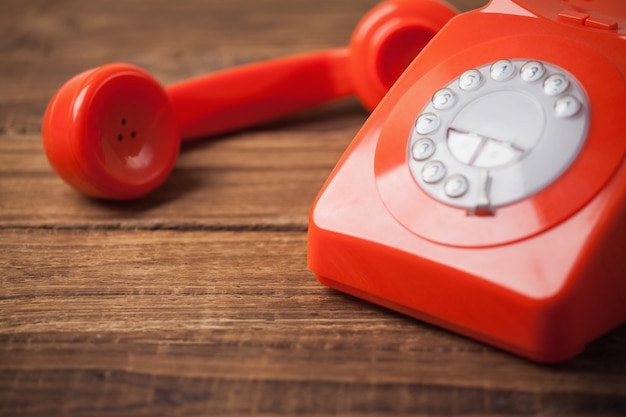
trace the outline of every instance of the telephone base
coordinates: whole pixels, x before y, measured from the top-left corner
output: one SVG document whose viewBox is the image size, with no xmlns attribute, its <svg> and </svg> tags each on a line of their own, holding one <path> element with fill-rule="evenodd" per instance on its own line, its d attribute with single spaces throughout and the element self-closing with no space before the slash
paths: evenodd
<svg viewBox="0 0 626 417">
<path fill-rule="evenodd" d="M 571 347 L 566 350 L 558 352 L 536 351 L 522 349 L 514 345 L 508 344 L 484 334 L 440 320 L 436 317 L 394 302 L 385 299 L 344 284 L 338 281 L 317 275 L 316 278 L 322 284 L 330 288 L 366 301 L 379 305 L 388 309 L 453 332 L 466 337 L 483 342 L 498 349 L 515 354 L 539 363 L 556 363 L 566 361 L 582 353 L 585 349 L 586 345 L 575 347 Z"/>
</svg>

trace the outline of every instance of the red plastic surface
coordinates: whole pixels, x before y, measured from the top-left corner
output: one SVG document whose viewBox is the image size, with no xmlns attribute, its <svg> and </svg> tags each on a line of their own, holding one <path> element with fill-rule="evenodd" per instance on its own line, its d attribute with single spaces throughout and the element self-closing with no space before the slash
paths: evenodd
<svg viewBox="0 0 626 417">
<path fill-rule="evenodd" d="M 149 192 L 161 184 L 171 171 L 178 153 L 180 140 L 169 98 L 157 81 L 143 71 L 126 64 L 111 64 L 79 74 L 64 85 L 52 99 L 45 113 L 42 128 L 44 148 L 50 163 L 59 175 L 69 184 L 86 195 L 124 200 L 139 197 Z"/>
<path fill-rule="evenodd" d="M 565 0 L 557 1 L 535 0 L 513 0 L 514 3 L 534 14 L 553 20 L 568 21 L 572 24 L 582 24 L 590 28 L 602 30 L 616 31 L 622 34 L 626 34 L 626 8 L 623 1 L 619 0 Z"/>
<path fill-rule="evenodd" d="M 43 120 L 44 147 L 52 166 L 65 181 L 87 195 L 100 198 L 129 199 L 143 196 L 158 186 L 172 169 L 181 140 L 221 134 L 280 117 L 356 93 L 366 107 L 374 108 L 412 59 L 449 19 L 457 14 L 454 8 L 438 0 L 390 0 L 380 4 L 364 17 L 354 32 L 349 48 L 325 51 L 253 64 L 188 80 L 163 88 L 149 75 L 135 67 L 123 64 L 112 64 L 84 72 L 67 82 L 50 102 Z"/>
<path fill-rule="evenodd" d="M 168 87 L 167 91 L 172 100 L 175 115 L 182 138 L 190 139 L 224 133 L 283 116 L 353 94 L 353 90 L 348 71 L 349 49 L 338 49 L 329 51 L 274 60 L 222 71 L 181 82 Z"/>
<path fill-rule="evenodd" d="M 600 30 L 559 20 L 552 4 L 540 9 L 547 2 L 495 0 L 484 8 L 455 17 L 428 45 L 389 92 L 355 138 L 322 189 L 312 208 L 309 226 L 309 264 L 321 283 L 540 362 L 563 361 L 581 352 L 588 342 L 626 321 L 626 257 L 622 256 L 626 245 L 626 135 L 620 126 L 626 116 L 626 40 L 616 31 Z M 407 146 L 415 117 L 437 90 L 466 70 L 504 58 L 545 60 L 566 69 L 581 83 L 590 101 L 590 132 L 577 160 L 558 180 L 529 198 L 498 209 L 493 216 L 469 216 L 465 210 L 440 204 L 424 193 L 412 177 L 407 164 Z M 626 6 L 615 5 L 623 17 Z"/>
</svg>

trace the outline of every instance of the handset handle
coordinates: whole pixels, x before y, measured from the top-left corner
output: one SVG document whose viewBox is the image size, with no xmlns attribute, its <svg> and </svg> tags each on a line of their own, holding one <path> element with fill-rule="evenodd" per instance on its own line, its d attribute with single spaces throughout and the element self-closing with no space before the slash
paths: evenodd
<svg viewBox="0 0 626 417">
<path fill-rule="evenodd" d="M 243 128 L 263 121 L 274 120 L 327 102 L 354 94 L 354 89 L 348 72 L 349 48 L 339 48 L 245 65 L 239 67 L 197 77 L 168 86 L 166 89 L 172 101 L 175 116 L 183 140 L 215 135 Z"/>
</svg>

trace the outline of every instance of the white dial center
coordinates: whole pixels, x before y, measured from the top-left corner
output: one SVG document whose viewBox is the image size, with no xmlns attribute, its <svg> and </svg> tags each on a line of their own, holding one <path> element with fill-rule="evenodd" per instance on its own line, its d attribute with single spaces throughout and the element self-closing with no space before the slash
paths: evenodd
<svg viewBox="0 0 626 417">
<path fill-rule="evenodd" d="M 543 110 L 536 100 L 526 94 L 515 91 L 497 91 L 478 98 L 464 107 L 452 121 L 447 132 L 447 143 L 451 153 L 460 161 L 469 165 L 482 168 L 492 168 L 516 161 L 524 157 L 537 143 L 543 134 L 545 123 L 545 115 Z"/>
</svg>

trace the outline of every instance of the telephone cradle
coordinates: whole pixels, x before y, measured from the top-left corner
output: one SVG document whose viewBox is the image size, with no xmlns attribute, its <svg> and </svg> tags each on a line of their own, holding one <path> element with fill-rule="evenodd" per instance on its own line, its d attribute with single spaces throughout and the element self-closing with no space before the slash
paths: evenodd
<svg viewBox="0 0 626 417">
<path fill-rule="evenodd" d="M 318 195 L 309 215 L 308 264 L 322 284 L 539 362 L 562 362 L 582 352 L 588 343 L 626 321 L 626 132 L 620 125 L 626 121 L 626 3 L 618 1 L 594 1 L 492 0 L 486 7 L 454 16 L 417 56 L 379 104 L 349 146 Z"/>
</svg>

